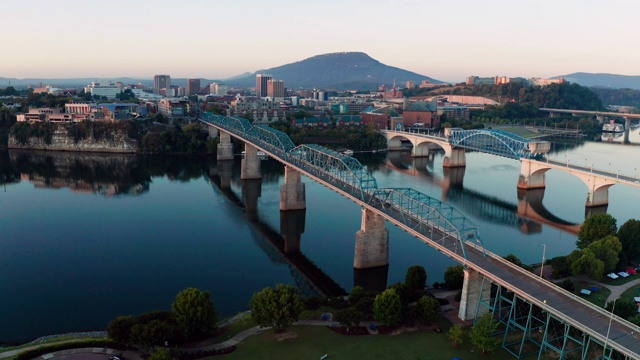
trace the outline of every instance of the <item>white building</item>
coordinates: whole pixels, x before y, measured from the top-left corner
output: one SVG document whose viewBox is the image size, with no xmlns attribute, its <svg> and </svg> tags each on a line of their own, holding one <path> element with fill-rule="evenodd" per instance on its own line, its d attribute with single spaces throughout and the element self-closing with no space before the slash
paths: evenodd
<svg viewBox="0 0 640 360">
<path fill-rule="evenodd" d="M 225 84 L 211 83 L 210 86 L 210 91 L 209 91 L 211 95 L 219 96 L 223 96 L 227 95 L 227 85 Z"/>
<path fill-rule="evenodd" d="M 97 95 L 101 97 L 103 96 L 109 99 L 115 99 L 117 94 L 121 93 L 121 88 L 117 86 L 114 82 L 93 82 L 83 89 L 86 93 L 90 93 L 94 96 Z"/>
</svg>

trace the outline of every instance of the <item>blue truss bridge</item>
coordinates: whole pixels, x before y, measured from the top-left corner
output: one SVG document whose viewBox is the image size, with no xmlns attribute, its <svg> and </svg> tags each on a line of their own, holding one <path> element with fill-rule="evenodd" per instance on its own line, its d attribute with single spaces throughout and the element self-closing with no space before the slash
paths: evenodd
<svg viewBox="0 0 640 360">
<path fill-rule="evenodd" d="M 359 257 L 359 238 L 369 222 L 379 224 L 378 218 L 388 221 L 463 265 L 465 269 L 465 279 L 459 315 L 463 320 L 471 320 L 484 313 L 489 313 L 502 324 L 496 336 L 501 336 L 502 347 L 518 358 L 535 356 L 539 359 L 640 359 L 640 328 L 513 264 L 485 249 L 476 226 L 454 207 L 409 188 L 378 188 L 376 180 L 356 159 L 313 144 L 295 146 L 287 134 L 263 125 L 252 125 L 247 119 L 203 113 L 198 120 L 210 127 L 210 135 L 220 135 L 219 159 L 223 148 L 230 147 L 230 136 L 245 142 L 246 155 L 242 162 L 250 163 L 258 149 L 285 165 L 285 188 L 290 177 L 287 172 L 301 173 L 360 205 L 364 211 L 362 229 L 356 236 L 356 257 Z M 376 245 L 365 249 L 365 256 L 384 251 L 383 239 L 365 243 Z M 461 134 L 460 138 L 471 146 L 469 138 Z M 281 211 L 283 207 L 282 199 L 286 194 L 281 193 Z M 255 171 L 249 166 L 246 171 Z"/>
</svg>

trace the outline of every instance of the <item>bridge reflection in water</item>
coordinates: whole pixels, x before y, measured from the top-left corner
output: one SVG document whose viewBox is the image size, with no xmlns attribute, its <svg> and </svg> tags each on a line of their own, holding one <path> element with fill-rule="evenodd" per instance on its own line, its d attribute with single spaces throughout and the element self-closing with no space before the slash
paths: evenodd
<svg viewBox="0 0 640 360">
<path fill-rule="evenodd" d="M 224 197 L 244 211 L 251 227 L 254 241 L 265 253 L 273 263 L 287 265 L 297 286 L 305 296 L 317 296 L 322 295 L 331 297 L 346 295 L 346 291 L 303 254 L 300 249 L 301 234 L 305 231 L 306 210 L 298 210 L 280 211 L 280 232 L 276 231 L 268 224 L 260 220 L 258 208 L 258 199 L 261 195 L 262 180 L 241 180 L 240 185 L 242 198 L 238 197 L 231 187 L 234 171 L 234 161 L 218 161 L 215 167 L 211 167 L 209 173 L 209 179 L 212 184 Z M 386 273 L 383 280 L 386 288 Z M 276 180 L 280 175 L 276 173 Z"/>
<path fill-rule="evenodd" d="M 517 228 L 524 233 L 541 233 L 543 224 L 574 234 L 578 234 L 581 224 L 576 224 L 562 219 L 554 215 L 543 206 L 544 189 L 518 190 L 518 203 L 514 204 L 476 191 L 464 188 L 463 183 L 465 171 L 465 167 L 453 168 L 443 168 L 443 176 L 436 175 L 428 170 L 433 168 L 434 156 L 414 158 L 407 152 L 394 151 L 388 153 L 387 166 L 397 171 L 410 176 L 418 176 L 442 188 L 442 200 L 453 204 L 457 207 L 478 218 L 505 226 Z M 585 208 L 585 218 L 595 213 L 605 213 L 607 206 L 600 207 Z"/>
</svg>

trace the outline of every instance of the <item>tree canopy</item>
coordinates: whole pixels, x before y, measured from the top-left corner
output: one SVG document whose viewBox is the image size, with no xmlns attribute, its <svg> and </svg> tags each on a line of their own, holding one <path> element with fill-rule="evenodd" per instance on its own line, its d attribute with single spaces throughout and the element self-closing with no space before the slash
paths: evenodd
<svg viewBox="0 0 640 360">
<path fill-rule="evenodd" d="M 620 262 L 626 265 L 631 261 L 640 258 L 640 221 L 635 219 L 631 219 L 626 222 L 618 229 L 617 236 L 622 245 L 622 250 L 620 254 Z"/>
<path fill-rule="evenodd" d="M 405 278 L 405 283 L 407 287 L 410 292 L 414 293 L 418 291 L 424 290 L 426 285 L 427 279 L 427 275 L 426 271 L 423 266 L 415 265 L 408 268 Z"/>
<path fill-rule="evenodd" d="M 471 328 L 470 337 L 473 345 L 479 348 L 484 353 L 490 352 L 496 349 L 499 341 L 491 336 L 495 331 L 500 323 L 491 317 L 491 313 L 486 313 L 477 319 L 475 325 Z"/>
<path fill-rule="evenodd" d="M 615 235 L 617 230 L 616 219 L 610 215 L 605 213 L 603 214 L 595 214 L 586 219 L 582 225 L 578 234 L 578 239 L 576 242 L 577 248 L 584 249 L 592 242 L 603 238 L 609 235 Z"/>
<path fill-rule="evenodd" d="M 374 316 L 375 320 L 385 325 L 398 325 L 402 319 L 402 305 L 400 297 L 393 288 L 389 288 L 375 297 L 374 304 Z"/>
<path fill-rule="evenodd" d="M 462 265 L 456 265 L 454 266 L 449 266 L 445 272 L 444 277 L 446 285 L 449 289 L 461 289 L 463 285 L 464 281 L 464 270 Z"/>
<path fill-rule="evenodd" d="M 439 319 L 440 315 L 440 305 L 436 299 L 432 296 L 425 295 L 420 298 L 417 304 L 417 313 L 419 318 L 424 321 L 431 322 L 435 322 Z"/>
<path fill-rule="evenodd" d="M 217 313 L 209 292 L 199 290 L 195 288 L 187 288 L 178 294 L 172 305 L 172 312 L 182 332 L 187 340 L 193 340 L 210 333 L 215 330 L 218 319 Z"/>
<path fill-rule="evenodd" d="M 252 318 L 259 325 L 265 327 L 269 326 L 274 328 L 276 332 L 280 332 L 293 324 L 293 322 L 297 321 L 300 314 L 304 308 L 302 300 L 298 290 L 291 285 L 277 284 L 275 289 L 271 288 L 266 288 L 261 291 L 255 293 L 249 303 L 252 311 Z"/>
</svg>

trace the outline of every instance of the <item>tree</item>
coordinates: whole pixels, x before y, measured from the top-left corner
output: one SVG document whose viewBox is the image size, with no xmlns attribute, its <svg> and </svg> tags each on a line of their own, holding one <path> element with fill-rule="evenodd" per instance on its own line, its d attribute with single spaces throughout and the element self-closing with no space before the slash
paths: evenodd
<svg viewBox="0 0 640 360">
<path fill-rule="evenodd" d="M 186 340 L 193 340 L 205 335 L 209 334 L 216 328 L 216 324 L 218 320 L 217 313 L 209 292 L 204 291 L 194 288 L 187 288 L 178 294 L 172 305 L 172 313 Z"/>
<path fill-rule="evenodd" d="M 348 300 L 351 306 L 356 306 L 359 301 L 363 298 L 367 297 L 368 295 L 364 288 L 361 286 L 354 286 L 354 287 L 349 295 Z"/>
<path fill-rule="evenodd" d="M 407 287 L 409 292 L 414 293 L 424 290 L 426 285 L 427 279 L 427 274 L 423 266 L 415 265 L 408 268 L 405 278 L 405 284 Z"/>
<path fill-rule="evenodd" d="M 454 346 L 454 347 L 458 347 L 460 345 L 464 342 L 464 339 L 465 331 L 461 325 L 454 325 L 449 329 L 448 336 L 450 340 L 451 340 Z"/>
<path fill-rule="evenodd" d="M 595 280 L 601 280 L 604 274 L 604 262 L 596 258 L 595 254 L 587 248 L 583 250 L 574 250 L 569 256 L 569 261 L 571 265 L 572 274 L 576 276 L 582 274 L 586 275 Z"/>
<path fill-rule="evenodd" d="M 523 263 L 516 255 L 512 254 L 507 254 L 509 255 L 504 256 L 504 259 L 528 271 L 531 271 L 531 268 Z"/>
<path fill-rule="evenodd" d="M 445 272 L 444 277 L 446 285 L 449 289 L 461 289 L 463 285 L 464 281 L 464 270 L 462 265 L 456 265 L 454 266 L 449 266 Z"/>
<path fill-rule="evenodd" d="M 604 269 L 602 273 L 607 273 L 615 269 L 619 261 L 619 257 L 618 256 L 622 249 L 622 245 L 616 236 L 612 235 L 609 235 L 604 238 L 594 241 L 588 245 L 587 249 L 593 253 L 595 257 L 603 262 Z"/>
<path fill-rule="evenodd" d="M 363 314 L 354 307 L 350 307 L 348 308 L 339 310 L 336 314 L 336 319 L 340 324 L 345 325 L 349 330 L 353 327 L 357 327 L 362 319 Z"/>
<path fill-rule="evenodd" d="M 402 318 L 402 305 L 401 300 L 395 289 L 389 288 L 375 297 L 373 309 L 375 320 L 385 325 L 395 326 L 399 324 Z"/>
<path fill-rule="evenodd" d="M 480 349 L 485 354 L 492 351 L 498 347 L 498 340 L 491 336 L 495 331 L 500 323 L 493 319 L 491 313 L 485 313 L 484 315 L 477 319 L 475 324 L 471 330 L 470 336 L 472 344 Z"/>
<path fill-rule="evenodd" d="M 421 297 L 418 301 L 417 308 L 417 313 L 420 320 L 432 323 L 438 320 L 440 316 L 440 306 L 437 300 L 432 296 L 425 295 Z"/>
<path fill-rule="evenodd" d="M 131 316 L 120 316 L 109 322 L 107 329 L 108 336 L 115 341 L 124 344 L 129 344 L 131 340 L 131 333 L 132 327 L 136 324 L 136 320 Z"/>
<path fill-rule="evenodd" d="M 620 254 L 620 263 L 625 265 L 634 260 L 640 258 L 640 221 L 633 219 L 627 221 L 618 229 L 617 236 L 622 245 L 622 250 Z"/>
<path fill-rule="evenodd" d="M 576 243 L 578 248 L 583 249 L 587 247 L 592 242 L 603 238 L 609 235 L 615 235 L 617 230 L 616 221 L 611 215 L 604 213 L 606 214 L 595 214 L 586 219 L 580 229 Z"/>
<path fill-rule="evenodd" d="M 280 332 L 293 324 L 293 322 L 297 321 L 300 314 L 304 309 L 302 300 L 298 290 L 290 285 L 277 284 L 275 289 L 271 288 L 266 288 L 261 291 L 255 293 L 249 303 L 252 311 L 252 319 L 262 327 L 272 326 L 276 332 Z"/>
<path fill-rule="evenodd" d="M 615 306 L 613 309 L 613 313 L 618 316 L 622 318 L 627 319 L 633 316 L 638 313 L 637 310 L 638 307 L 636 303 L 630 299 L 624 299 L 618 298 L 615 302 Z M 611 313 L 614 301 L 611 301 L 606 304 L 605 309 Z"/>
</svg>

